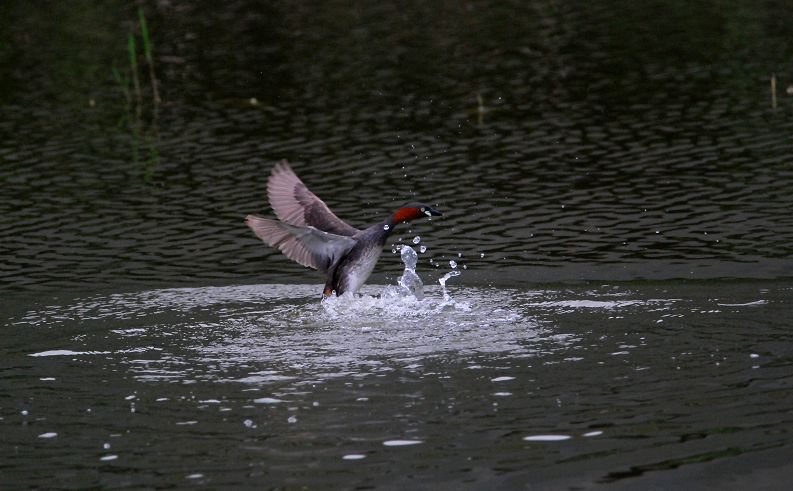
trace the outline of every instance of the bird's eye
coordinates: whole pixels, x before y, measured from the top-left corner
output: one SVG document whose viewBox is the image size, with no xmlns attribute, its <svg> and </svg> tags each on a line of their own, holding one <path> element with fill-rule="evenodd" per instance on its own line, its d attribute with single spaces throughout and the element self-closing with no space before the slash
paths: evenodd
<svg viewBox="0 0 793 491">
<path fill-rule="evenodd" d="M 422 212 L 422 213 L 426 211 L 425 208 L 426 207 L 421 207 L 420 211 Z"/>
</svg>

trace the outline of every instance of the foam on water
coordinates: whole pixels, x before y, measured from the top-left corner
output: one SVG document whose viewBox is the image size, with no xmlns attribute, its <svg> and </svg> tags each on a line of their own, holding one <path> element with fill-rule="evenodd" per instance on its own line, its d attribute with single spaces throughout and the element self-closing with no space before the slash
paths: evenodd
<svg viewBox="0 0 793 491">
<path fill-rule="evenodd" d="M 466 356 L 496 353 L 531 359 L 575 347 L 586 330 L 563 332 L 554 327 L 563 319 L 582 315 L 608 323 L 625 322 L 633 315 L 650 315 L 671 325 L 683 316 L 709 315 L 717 304 L 749 304 L 757 297 L 724 295 L 692 305 L 683 297 L 656 290 L 651 294 L 615 284 L 584 288 L 508 289 L 467 285 L 449 286 L 448 280 L 461 275 L 460 267 L 445 272 L 436 284 L 424 285 L 417 273 L 417 253 L 407 244 L 400 249 L 405 264 L 403 274 L 393 285 L 365 285 L 358 296 L 331 297 L 319 302 L 321 285 L 290 285 L 272 284 L 170 289 L 91 296 L 58 305 L 46 305 L 22 313 L 11 322 L 18 326 L 80 326 L 74 337 L 24 352 L 30 359 L 71 358 L 75 361 L 114 360 L 128 368 L 135 380 L 193 383 L 201 379 L 244 384 L 250 387 L 306 383 L 353 374 L 371 374 L 390 364 L 410 368 L 447 355 Z M 603 348 L 606 356 L 631 361 L 647 344 L 643 339 L 618 340 Z M 293 400 L 293 395 L 271 390 L 248 400 L 259 407 L 279 407 L 278 399 Z M 499 398 L 521 381 L 507 379 L 511 373 L 497 373 L 488 379 L 499 385 Z M 560 357 L 566 363 L 580 363 L 588 357 L 584 350 Z M 756 306 L 731 308 L 759 310 Z M 758 347 L 744 353 L 759 353 Z"/>
<path fill-rule="evenodd" d="M 424 298 L 424 284 L 417 272 L 418 255 L 414 249 L 408 245 L 401 245 L 400 250 L 401 259 L 404 265 L 404 270 L 397 282 L 397 286 L 388 286 L 377 296 L 363 295 L 359 296 L 347 295 L 339 297 L 330 297 L 323 299 L 322 305 L 329 318 L 333 320 L 358 315 L 368 317 L 375 315 L 385 315 L 392 319 L 414 318 L 437 315 L 444 312 L 453 311 L 471 311 L 470 303 L 455 301 L 449 294 L 445 285 L 447 280 L 461 273 L 454 269 L 442 277 L 439 281 L 442 291 L 442 299 L 431 297 Z"/>
</svg>

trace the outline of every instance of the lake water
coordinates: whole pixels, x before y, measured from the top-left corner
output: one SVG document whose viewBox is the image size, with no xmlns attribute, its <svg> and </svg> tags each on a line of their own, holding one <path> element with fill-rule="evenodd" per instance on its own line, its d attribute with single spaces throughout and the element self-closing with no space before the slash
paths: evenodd
<svg viewBox="0 0 793 491">
<path fill-rule="evenodd" d="M 136 11 L 124 2 L 73 1 L 47 6 L 11 1 L 0 22 L 0 180 L 0 449 L 0 488 L 428 489 L 785 489 L 793 475 L 793 335 L 789 324 L 793 289 L 793 96 L 793 17 L 776 2 L 499 3 L 295 4 L 145 2 L 161 104 L 155 104 Z M 397 229 L 362 297 L 318 302 L 323 279 L 264 247 L 242 223 L 246 213 L 270 214 L 264 193 L 269 170 L 282 157 L 339 216 L 360 227 L 376 222 L 405 201 L 424 200 L 444 211 L 444 216 Z M 400 244 L 426 247 L 416 267 L 426 286 L 423 300 L 399 294 Z M 126 48 L 128 33 L 135 33 L 141 102 L 137 100 Z M 452 270 L 461 272 L 442 288 L 437 281 Z"/>
</svg>

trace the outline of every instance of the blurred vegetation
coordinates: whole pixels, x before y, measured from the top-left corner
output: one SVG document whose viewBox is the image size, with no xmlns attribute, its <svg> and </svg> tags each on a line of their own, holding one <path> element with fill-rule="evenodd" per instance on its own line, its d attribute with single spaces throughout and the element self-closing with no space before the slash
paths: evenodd
<svg viewBox="0 0 793 491">
<path fill-rule="evenodd" d="M 132 98 L 149 91 L 156 106 L 162 89 L 173 93 L 169 103 L 193 104 L 208 100 L 261 101 L 260 107 L 272 107 L 280 97 L 301 98 L 309 107 L 316 102 L 341 105 L 352 96 L 376 103 L 383 95 L 405 99 L 414 96 L 447 100 L 463 113 L 477 110 L 476 93 L 488 104 L 496 94 L 508 96 L 529 84 L 535 100 L 555 105 L 561 101 L 586 102 L 594 85 L 606 102 L 618 108 L 625 97 L 625 86 L 648 83 L 669 69 L 711 71 L 711 76 L 695 78 L 704 93 L 711 90 L 757 92 L 767 101 L 769 75 L 776 72 L 781 96 L 793 80 L 793 12 L 780 0 L 717 0 L 698 2 L 671 0 L 564 2 L 545 0 L 525 2 L 409 2 L 403 3 L 296 2 L 208 1 L 137 2 L 73 0 L 44 2 L 8 0 L 0 17 L 0 66 L 7 75 L 0 79 L 0 103 L 45 101 L 58 104 L 84 105 L 115 100 L 118 87 L 129 81 Z M 125 70 L 129 34 L 134 32 L 139 70 L 132 70 L 127 81 L 111 74 L 111 67 Z M 147 86 L 135 91 L 135 73 Z"/>
<path fill-rule="evenodd" d="M 287 82 L 302 84 L 321 82 L 317 90 L 345 91 L 344 87 L 359 88 L 377 73 L 392 72 L 394 86 L 431 88 L 449 77 L 473 84 L 466 88 L 467 99 L 477 92 L 493 56 L 508 56 L 541 74 L 550 67 L 560 76 L 588 73 L 594 67 L 592 54 L 604 62 L 601 69 L 617 76 L 650 65 L 676 65 L 695 62 L 760 65 L 768 74 L 783 57 L 790 57 L 793 29 L 793 13 L 781 1 L 728 0 L 689 2 L 684 0 L 625 2 L 606 0 L 570 4 L 546 0 L 527 2 L 410 2 L 399 4 L 328 2 L 313 3 L 229 1 L 222 4 L 208 1 L 140 2 L 73 0 L 44 2 L 8 0 L 0 19 L 0 66 L 9 74 L 0 81 L 0 100 L 7 102 L 24 93 L 34 93 L 47 100 L 82 102 L 106 89 L 113 81 L 106 70 L 124 56 L 125 46 L 118 41 L 132 28 L 141 36 L 144 57 L 152 67 L 152 45 L 162 46 L 170 59 L 181 59 L 183 71 L 169 74 L 178 78 L 187 75 L 188 92 L 204 91 L 219 98 L 264 78 L 277 91 Z M 156 44 L 136 4 L 159 22 Z M 788 77 L 793 68 L 788 60 Z M 286 77 L 274 78 L 273 71 Z"/>
<path fill-rule="evenodd" d="M 148 26 L 143 8 L 138 8 L 138 22 L 133 33 L 127 35 L 127 51 L 128 67 L 120 69 L 114 66 L 112 72 L 126 103 L 124 112 L 119 121 L 119 127 L 129 128 L 131 139 L 132 160 L 141 170 L 141 175 L 146 182 L 151 181 L 160 159 L 157 143 L 159 138 L 158 123 L 160 100 L 153 53 L 152 42 L 149 35 Z M 142 58 L 145 62 L 151 96 L 144 96 L 141 78 L 142 65 L 138 60 Z M 139 35 L 141 43 L 137 41 Z M 142 52 L 138 48 L 140 43 Z"/>
</svg>

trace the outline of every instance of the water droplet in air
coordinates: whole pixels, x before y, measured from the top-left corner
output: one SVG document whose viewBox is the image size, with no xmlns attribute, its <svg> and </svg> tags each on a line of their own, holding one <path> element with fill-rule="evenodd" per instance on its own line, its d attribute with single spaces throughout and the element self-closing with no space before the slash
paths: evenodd
<svg viewBox="0 0 793 491">
<path fill-rule="evenodd" d="M 423 245 L 419 247 L 419 251 L 422 253 L 426 252 L 427 248 L 427 247 Z"/>
<path fill-rule="evenodd" d="M 450 260 L 449 263 L 450 267 L 453 269 L 457 268 L 457 262 L 453 260 Z"/>
<path fill-rule="evenodd" d="M 359 460 L 363 459 L 367 456 L 366 455 L 360 454 L 347 454 L 342 457 L 343 460 Z"/>
<path fill-rule="evenodd" d="M 421 240 L 420 236 L 417 236 L 412 239 L 413 244 L 419 244 Z"/>
<path fill-rule="evenodd" d="M 387 224 L 386 223 L 383 227 L 383 229 L 387 231 L 388 230 L 390 229 L 390 226 Z"/>
<path fill-rule="evenodd" d="M 484 253 L 480 253 L 480 258 L 484 258 L 485 254 Z"/>
<path fill-rule="evenodd" d="M 287 423 L 293 424 L 297 422 L 297 417 L 293 415 L 291 416 L 289 416 L 287 420 L 289 422 Z"/>
</svg>

